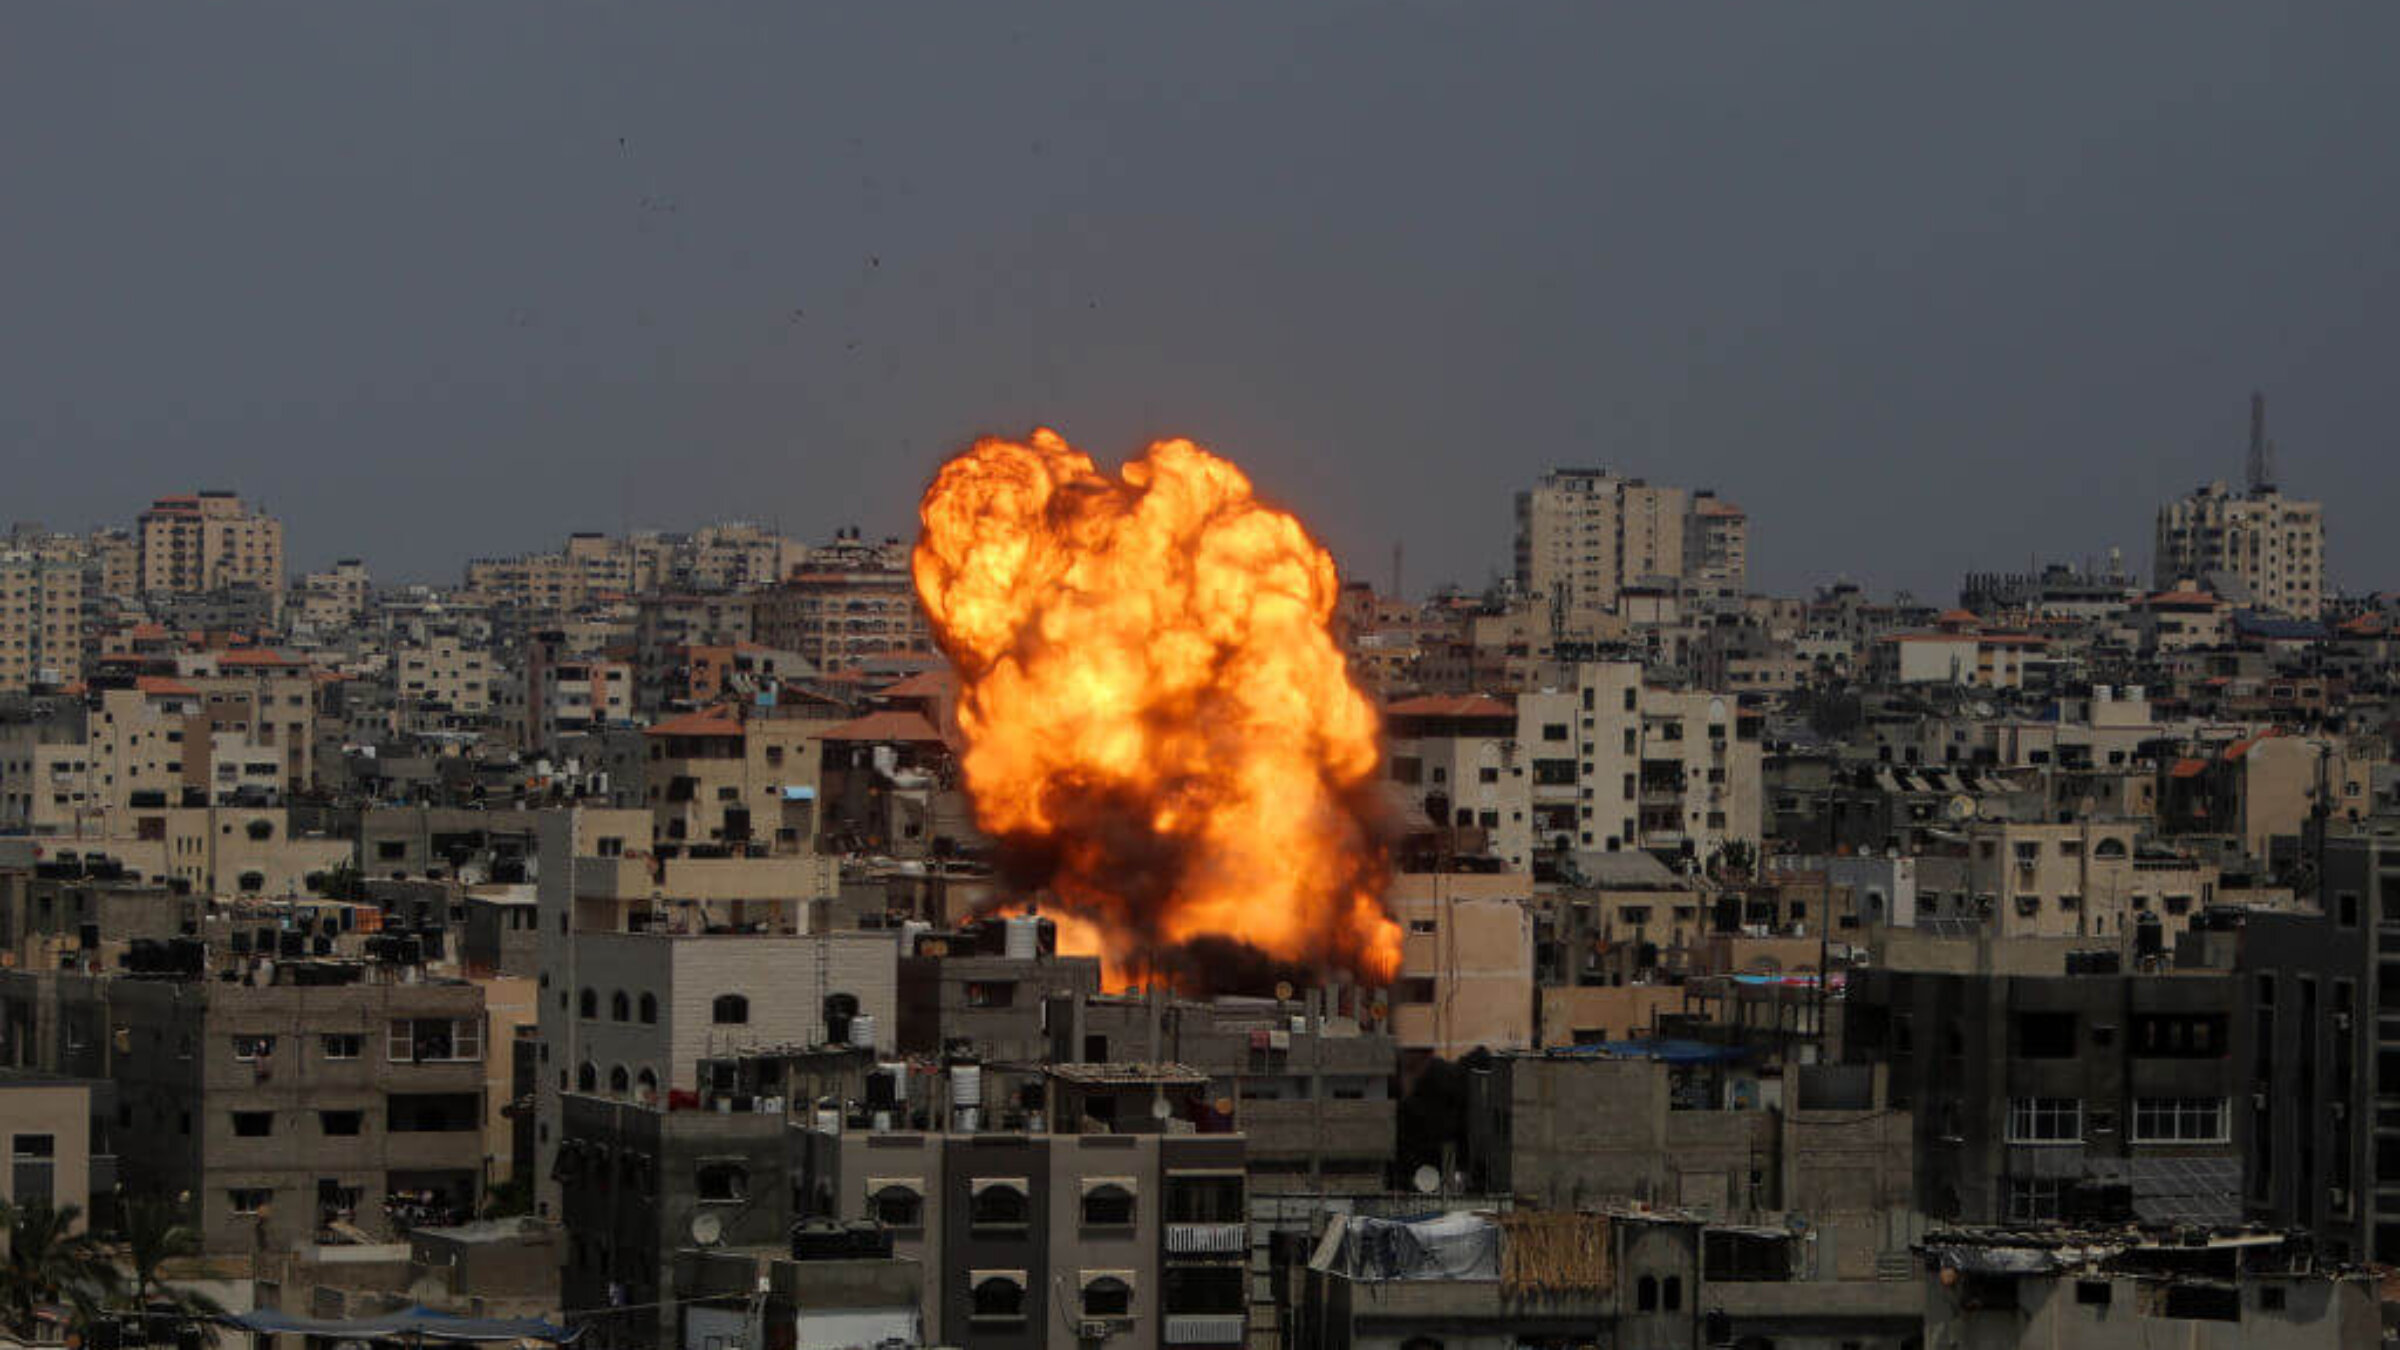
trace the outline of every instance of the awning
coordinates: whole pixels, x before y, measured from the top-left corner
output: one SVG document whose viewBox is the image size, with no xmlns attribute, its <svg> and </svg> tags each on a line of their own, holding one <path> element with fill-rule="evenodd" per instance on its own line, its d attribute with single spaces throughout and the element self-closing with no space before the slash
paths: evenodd
<svg viewBox="0 0 2400 1350">
<path fill-rule="evenodd" d="M 472 1318 L 445 1314 L 417 1305 L 388 1314 L 356 1319 L 309 1318 L 268 1309 L 227 1315 L 217 1319 L 225 1325 L 263 1334 L 291 1334 L 340 1340 L 400 1338 L 458 1343 L 500 1342 L 533 1340 L 565 1345 L 578 1339 L 586 1328 L 562 1328 L 539 1319 Z"/>
<path fill-rule="evenodd" d="M 801 802 L 814 801 L 816 797 L 816 789 L 812 786 L 787 786 L 782 789 L 783 800 L 790 802 Z"/>
</svg>

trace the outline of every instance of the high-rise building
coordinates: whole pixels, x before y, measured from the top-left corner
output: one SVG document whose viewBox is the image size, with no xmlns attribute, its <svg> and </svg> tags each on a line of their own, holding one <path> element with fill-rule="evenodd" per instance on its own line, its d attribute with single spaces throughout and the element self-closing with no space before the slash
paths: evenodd
<svg viewBox="0 0 2400 1350">
<path fill-rule="evenodd" d="M 2157 589 L 2172 590 L 2182 580 L 2204 581 L 2214 574 L 2238 580 L 2253 607 L 2311 619 L 2322 611 L 2325 587 L 2323 507 L 2319 502 L 2285 498 L 2273 481 L 2270 445 L 2265 435 L 2264 400 L 2254 395 L 2247 485 L 2238 495 L 2220 479 L 2160 508 L 2157 525 L 2155 560 Z"/>
<path fill-rule="evenodd" d="M 147 592 L 198 593 L 245 584 L 276 594 L 284 588 L 284 534 L 280 520 L 247 510 L 237 495 L 222 490 L 158 498 L 137 520 L 141 588 Z"/>
<path fill-rule="evenodd" d="M 1683 528 L 1684 559 L 1682 573 L 1688 587 L 1705 594 L 1739 599 L 1747 590 L 1748 518 L 1742 508 L 1717 496 L 1716 492 L 1704 490 L 1692 494 L 1689 516 Z"/>
<path fill-rule="evenodd" d="M 83 567 L 78 558 L 55 556 L 46 550 L 0 550 L 0 690 L 17 691 L 36 685 L 60 685 L 82 678 L 82 635 Z"/>
<path fill-rule="evenodd" d="M 1658 577 L 1679 578 L 1685 574 L 1686 491 L 1680 488 L 1654 486 L 1600 469 L 1555 469 L 1517 497 L 1516 581 L 1528 596 L 1547 605 L 1560 621 L 1613 609 L 1621 588 Z"/>
</svg>

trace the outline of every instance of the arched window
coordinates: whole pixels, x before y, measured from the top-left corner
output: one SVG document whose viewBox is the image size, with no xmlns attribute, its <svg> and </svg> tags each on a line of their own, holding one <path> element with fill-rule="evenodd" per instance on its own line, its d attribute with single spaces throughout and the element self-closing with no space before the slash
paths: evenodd
<svg viewBox="0 0 2400 1350">
<path fill-rule="evenodd" d="M 596 991 L 586 987 L 579 993 L 579 1014 L 584 1019 L 596 1019 L 598 1015 L 598 999 Z"/>
<path fill-rule="evenodd" d="M 1094 1226 L 1119 1226 L 1133 1224 L 1135 1214 L 1134 1196 L 1126 1186 L 1112 1182 L 1096 1185 L 1083 1196 L 1082 1223 Z"/>
<path fill-rule="evenodd" d="M 646 1104 L 654 1103 L 658 1095 L 658 1077 L 652 1069 L 644 1067 L 635 1076 L 636 1099 Z"/>
<path fill-rule="evenodd" d="M 869 1195 L 868 1210 L 874 1220 L 885 1227 L 899 1229 L 916 1229 L 923 1225 L 923 1199 L 917 1190 L 910 1186 L 895 1183 L 886 1185 Z"/>
<path fill-rule="evenodd" d="M 645 992 L 639 998 L 639 1020 L 644 1024 L 655 1024 L 658 1020 L 658 1001 L 655 993 Z"/>
<path fill-rule="evenodd" d="M 746 1199 L 748 1192 L 748 1169 L 741 1162 L 720 1160 L 701 1163 L 695 1173 L 696 1198 L 703 1201 L 734 1202 Z"/>
<path fill-rule="evenodd" d="M 630 1076 L 625 1066 L 620 1064 L 611 1067 L 609 1078 L 609 1089 L 611 1094 L 622 1097 L 628 1094 L 630 1087 Z"/>
<path fill-rule="evenodd" d="M 2127 856 L 2127 845 L 2121 838 L 2102 838 L 2094 847 L 2094 857 L 2101 859 L 2121 859 Z"/>
<path fill-rule="evenodd" d="M 749 1019 L 749 1005 L 746 997 L 738 994 L 722 994 L 715 998 L 712 1005 L 712 1021 L 720 1025 L 733 1025 L 746 1024 Z"/>
<path fill-rule="evenodd" d="M 241 873 L 237 881 L 238 889 L 245 893 L 256 893 L 264 889 L 266 882 L 264 874 L 255 870 Z"/>
<path fill-rule="evenodd" d="M 578 1091 L 588 1093 L 596 1091 L 598 1078 L 596 1066 L 588 1060 L 579 1066 L 576 1076 L 576 1086 Z"/>
<path fill-rule="evenodd" d="M 1662 1310 L 1670 1313 L 1679 1311 L 1682 1304 L 1682 1284 L 1680 1276 L 1669 1276 L 1664 1279 L 1662 1287 Z"/>
<path fill-rule="evenodd" d="M 1115 1276 L 1099 1276 L 1086 1283 L 1082 1291 L 1083 1316 L 1087 1318 L 1123 1317 L 1131 1315 L 1132 1288 L 1126 1281 Z"/>
<path fill-rule="evenodd" d="M 972 1197 L 969 1208 L 970 1226 L 976 1228 L 1024 1228 L 1029 1221 L 1030 1207 L 1024 1183 L 1017 1181 L 990 1181 L 982 1184 Z"/>
<path fill-rule="evenodd" d="M 621 1024 L 631 1019 L 631 1000 L 624 991 L 620 990 L 613 993 L 611 997 L 611 1019 Z"/>
<path fill-rule="evenodd" d="M 271 821 L 264 819 L 255 819 L 247 823 L 246 829 L 249 839 L 262 841 L 272 838 L 274 828 Z"/>
<path fill-rule="evenodd" d="M 1657 1310 L 1658 1302 L 1658 1290 L 1656 1278 L 1645 1274 L 1637 1281 L 1636 1312 L 1653 1312 Z"/>
<path fill-rule="evenodd" d="M 972 1316 L 978 1319 L 1023 1319 L 1026 1289 L 1020 1279 L 1005 1275 L 990 1275 L 975 1284 L 972 1293 Z"/>
</svg>

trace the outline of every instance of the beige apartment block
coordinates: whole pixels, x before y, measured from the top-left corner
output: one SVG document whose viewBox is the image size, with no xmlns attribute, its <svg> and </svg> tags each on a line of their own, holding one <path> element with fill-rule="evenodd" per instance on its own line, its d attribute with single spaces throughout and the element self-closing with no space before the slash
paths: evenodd
<svg viewBox="0 0 2400 1350">
<path fill-rule="evenodd" d="M 1453 1058 L 1476 1048 L 1524 1048 L 1534 1043 L 1534 949 L 1530 878 L 1523 875 L 1471 873 L 1404 873 L 1395 878 L 1387 901 L 1404 934 L 1401 974 L 1392 991 L 1392 1030 L 1405 1058 Z"/>
<path fill-rule="evenodd" d="M 220 490 L 158 498 L 137 521 L 140 585 L 144 591 L 190 593 L 212 591 L 243 583 L 277 594 L 285 588 L 283 524 L 275 518 L 246 509 L 238 495 Z"/>
<path fill-rule="evenodd" d="M 1555 469 L 1517 497 L 1516 580 L 1524 592 L 1551 612 L 1568 620 L 1615 609 L 1620 589 L 1654 578 L 1680 579 L 1685 573 L 1687 492 L 1680 488 L 1655 486 L 1599 469 Z"/>
<path fill-rule="evenodd" d="M 1689 517 L 1684 527 L 1685 560 L 1682 574 L 1687 586 L 1704 593 L 1739 598 L 1746 594 L 1749 534 L 1747 514 L 1742 508 L 1706 490 L 1692 494 Z"/>
<path fill-rule="evenodd" d="M 1969 837 L 1969 893 L 1994 934 L 2004 937 L 2073 937 L 2132 953 L 2140 924 L 2155 918 L 2163 945 L 2170 948 L 2195 914 L 2215 902 L 2218 872 L 2214 864 L 2139 848 L 2139 822 L 2089 819 L 2066 823 L 1993 822 L 1973 825 Z"/>
<path fill-rule="evenodd" d="M 2154 574 L 2162 587 L 2178 578 L 2202 579 L 2216 572 L 2238 577 L 2258 607 L 2305 619 L 2320 615 L 2325 597 L 2324 516 L 2322 503 L 2287 498 L 2271 486 L 2236 494 L 2219 480 L 2163 506 L 2158 514 Z"/>
<path fill-rule="evenodd" d="M 0 692 L 67 685 L 82 678 L 84 565 L 76 558 L 52 556 L 45 551 L 15 550 L 0 552 Z"/>
<path fill-rule="evenodd" d="M 654 814 L 654 837 L 661 851 L 697 844 L 721 844 L 790 853 L 812 849 L 818 824 L 822 735 L 845 719 L 789 715 L 781 709 L 736 705 L 702 709 L 647 729 L 646 797 Z"/>
</svg>

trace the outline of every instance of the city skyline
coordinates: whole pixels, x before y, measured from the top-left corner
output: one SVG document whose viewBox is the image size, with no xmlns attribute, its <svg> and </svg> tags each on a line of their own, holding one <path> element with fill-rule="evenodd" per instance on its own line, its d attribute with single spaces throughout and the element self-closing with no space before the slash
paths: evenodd
<svg viewBox="0 0 2400 1350">
<path fill-rule="evenodd" d="M 1050 424 L 1112 463 L 1159 435 L 1186 434 L 1231 456 L 1367 576 L 1405 535 L 1414 584 L 1478 584 L 1507 557 L 1507 484 L 1563 462 L 1716 489 L 1758 513 L 1761 583 L 1787 592 L 1840 575 L 1925 594 L 1965 570 L 2146 545 L 2154 503 L 2241 470 L 2247 392 L 2270 394 L 2289 489 L 2333 503 L 2335 583 L 2368 588 L 2400 572 L 2400 544 L 2346 523 L 2400 508 L 2379 392 L 2394 349 L 2390 176 L 2367 173 L 2400 98 L 2374 67 L 2400 17 L 2371 8 L 2322 25 L 2226 6 L 2084 15 L 2071 42 L 2040 26 L 1890 7 L 1845 17 L 1755 14 L 1735 28 L 1680 14 L 1167 17 L 955 14 L 948 23 L 745 9 L 657 24 L 637 16 L 163 16 L 131 30 L 73 10 L 28 16 L 5 66 L 7 111 L 52 133 L 0 148 L 28 268 L 1 319 L 0 461 L 62 525 L 118 516 L 123 481 L 223 484 L 292 517 L 299 565 L 360 553 L 389 573 L 433 580 L 531 535 L 764 516 L 794 535 L 907 532 L 924 477 L 973 436 Z"/>
</svg>

